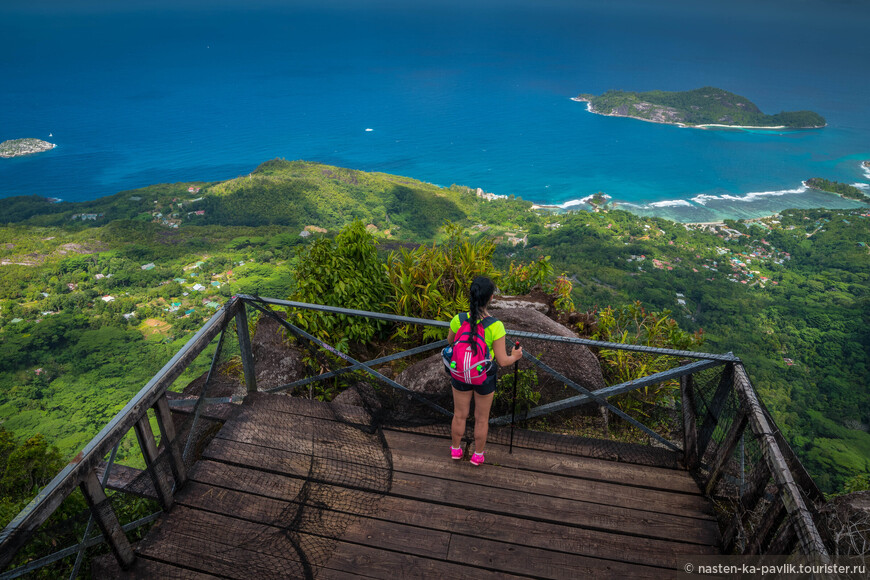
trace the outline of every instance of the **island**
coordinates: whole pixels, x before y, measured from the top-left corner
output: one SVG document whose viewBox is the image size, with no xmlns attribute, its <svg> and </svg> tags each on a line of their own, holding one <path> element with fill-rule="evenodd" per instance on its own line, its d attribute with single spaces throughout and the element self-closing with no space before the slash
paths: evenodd
<svg viewBox="0 0 870 580">
<path fill-rule="evenodd" d="M 53 149 L 56 145 L 42 140 L 31 138 L 26 138 L 3 141 L 0 145 L 0 157 L 5 158 L 10 158 L 33 154 Z"/>
<path fill-rule="evenodd" d="M 807 187 L 817 190 L 836 194 L 846 198 L 854 199 L 860 201 L 870 201 L 870 197 L 865 194 L 858 188 L 848 184 L 832 181 L 822 178 L 815 177 L 809 179 L 804 182 Z"/>
<path fill-rule="evenodd" d="M 653 91 L 645 92 L 609 91 L 599 96 L 580 94 L 572 100 L 588 103 L 587 108 L 592 113 L 609 116 L 630 117 L 652 122 L 688 127 L 711 128 L 721 127 L 732 128 L 789 129 L 821 128 L 827 125 L 823 116 L 811 111 L 801 111 L 783 112 L 773 115 L 764 114 L 756 105 L 746 98 L 718 88 L 705 87 L 694 90 L 679 92 Z"/>
</svg>

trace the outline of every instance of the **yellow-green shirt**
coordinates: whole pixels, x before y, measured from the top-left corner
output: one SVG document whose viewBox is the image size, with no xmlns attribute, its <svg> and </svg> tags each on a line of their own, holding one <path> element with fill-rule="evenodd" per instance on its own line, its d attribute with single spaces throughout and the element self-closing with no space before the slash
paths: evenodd
<svg viewBox="0 0 870 580">
<path fill-rule="evenodd" d="M 501 321 L 497 320 L 487 327 L 484 334 L 484 340 L 489 350 L 494 356 L 493 343 L 498 339 L 506 336 L 506 331 L 504 325 Z M 461 325 L 460 317 L 457 313 L 450 322 L 451 331 L 457 333 Z M 480 323 L 480 319 L 478 319 L 478 324 Z"/>
</svg>

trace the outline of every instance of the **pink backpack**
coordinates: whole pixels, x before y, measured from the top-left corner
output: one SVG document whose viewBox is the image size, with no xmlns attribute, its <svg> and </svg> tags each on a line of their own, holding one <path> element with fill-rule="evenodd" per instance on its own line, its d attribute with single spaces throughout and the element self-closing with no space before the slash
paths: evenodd
<svg viewBox="0 0 870 580">
<path fill-rule="evenodd" d="M 466 384 L 477 385 L 484 383 L 493 364 L 492 355 L 484 339 L 486 329 L 497 320 L 491 316 L 485 318 L 478 323 L 475 329 L 475 333 L 471 333 L 471 324 L 467 313 L 461 313 L 459 317 L 460 321 L 460 327 L 455 336 L 453 346 L 443 350 L 443 359 L 449 374 L 458 381 Z"/>
</svg>

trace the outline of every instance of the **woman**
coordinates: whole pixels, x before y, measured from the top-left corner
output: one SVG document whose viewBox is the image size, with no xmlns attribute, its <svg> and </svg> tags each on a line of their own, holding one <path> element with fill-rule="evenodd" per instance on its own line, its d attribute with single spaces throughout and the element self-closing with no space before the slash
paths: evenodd
<svg viewBox="0 0 870 580">
<path fill-rule="evenodd" d="M 452 423 L 452 434 L 451 457 L 455 460 L 462 459 L 461 439 L 465 432 L 472 396 L 475 402 L 475 422 L 474 435 L 475 449 L 470 460 L 471 464 L 476 466 L 484 463 L 485 446 L 488 433 L 489 415 L 496 387 L 497 369 L 492 365 L 483 383 L 475 385 L 462 382 L 451 375 L 454 406 L 454 415 Z M 479 327 L 483 327 L 484 340 L 489 354 L 486 358 L 494 357 L 499 366 L 508 366 L 522 358 L 522 348 L 517 346 L 509 356 L 506 351 L 505 338 L 506 332 L 503 323 L 490 316 L 487 309 L 495 288 L 493 282 L 488 278 L 480 276 L 474 279 L 469 290 L 469 312 L 456 315 L 451 321 L 447 342 L 452 345 L 463 324 L 470 325 L 470 333 L 473 337 L 479 333 Z"/>
</svg>

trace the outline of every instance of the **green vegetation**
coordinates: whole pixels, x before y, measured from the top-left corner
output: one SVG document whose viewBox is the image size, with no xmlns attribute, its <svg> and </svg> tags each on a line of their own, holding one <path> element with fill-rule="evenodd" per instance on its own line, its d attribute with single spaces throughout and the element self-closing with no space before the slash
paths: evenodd
<svg viewBox="0 0 870 580">
<path fill-rule="evenodd" d="M 779 425 L 814 476 L 828 492 L 870 473 L 870 394 L 862 387 L 870 382 L 868 299 L 870 221 L 868 211 L 788 211 L 774 218 L 708 227 L 686 225 L 605 209 L 560 215 L 531 211 L 531 203 L 518 199 L 484 201 L 468 187 L 441 188 L 402 177 L 363 173 L 310 163 L 271 161 L 247 177 L 216 184 L 163 184 L 83 203 L 50 203 L 34 198 L 0 199 L 0 214 L 4 220 L 0 259 L 0 420 L 19 446 L 39 433 L 66 458 L 78 451 L 229 296 L 240 292 L 386 310 L 408 315 L 445 319 L 464 306 L 463 289 L 474 274 L 489 273 L 508 292 L 521 292 L 539 283 L 556 295 L 561 310 L 588 309 L 599 321 L 599 335 L 614 340 L 649 340 L 691 345 L 692 335 L 703 327 L 707 350 L 739 354 Z M 348 349 L 354 340 L 413 343 L 423 338 L 408 329 L 316 319 L 310 329 L 328 334 Z M 180 388 L 207 369 L 207 355 L 176 383 Z M 657 361 L 632 359 L 626 369 L 653 368 Z M 118 452 L 122 459 L 133 454 L 133 441 Z M 607 372 L 619 372 L 623 365 L 609 363 L 603 352 Z M 238 211 L 246 225 L 233 225 L 232 211 Z M 650 314 L 669 310 L 673 316 Z"/>
<path fill-rule="evenodd" d="M 31 154 L 53 149 L 55 145 L 38 139 L 28 138 L 17 139 L 0 142 L 0 158 L 8 158 Z"/>
<path fill-rule="evenodd" d="M 606 115 L 626 116 L 664 123 L 695 126 L 715 124 L 720 125 L 801 128 L 818 128 L 827 125 L 822 116 L 810 111 L 782 112 L 774 115 L 766 115 L 753 103 L 744 97 L 713 87 L 704 87 L 693 91 L 675 92 L 657 91 L 643 92 L 609 91 L 600 96 L 589 98 L 593 112 Z"/>
<path fill-rule="evenodd" d="M 805 181 L 808 187 L 822 191 L 834 193 L 847 198 L 855 199 L 861 201 L 870 200 L 870 198 L 859 189 L 851 185 L 821 178 L 812 178 Z"/>
</svg>

